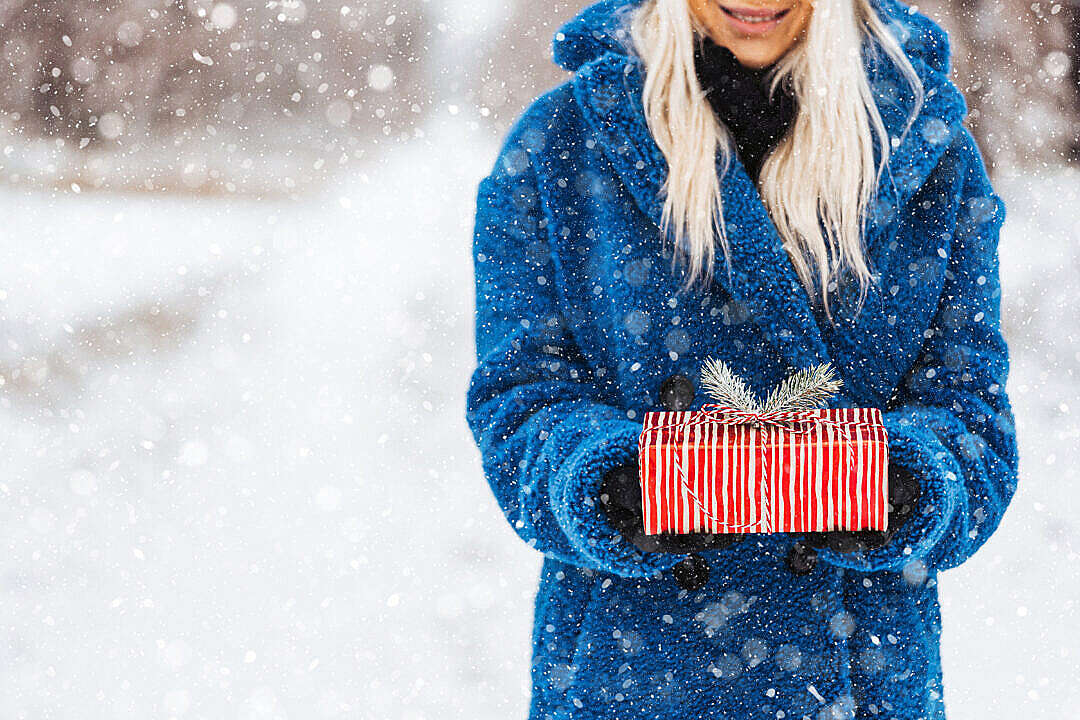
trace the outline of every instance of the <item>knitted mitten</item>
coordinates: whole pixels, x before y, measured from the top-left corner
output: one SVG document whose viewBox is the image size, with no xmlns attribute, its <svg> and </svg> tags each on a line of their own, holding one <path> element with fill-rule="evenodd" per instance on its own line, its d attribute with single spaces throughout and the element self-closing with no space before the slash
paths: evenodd
<svg viewBox="0 0 1080 720">
<path fill-rule="evenodd" d="M 820 549 L 827 548 L 840 553 L 860 552 L 884 546 L 891 541 L 898 529 L 913 515 L 916 502 L 921 494 L 920 483 L 907 469 L 899 465 L 891 465 L 889 469 L 889 500 L 888 529 L 884 531 L 870 530 L 803 533 L 804 542 L 807 546 Z"/>
<path fill-rule="evenodd" d="M 646 535 L 644 531 L 644 518 L 641 500 L 641 489 L 638 463 L 632 462 L 615 468 L 604 475 L 601 487 L 600 501 L 611 525 L 631 543 L 643 552 L 663 552 L 691 555 L 672 569 L 679 586 L 689 591 L 702 587 L 707 581 L 709 573 L 708 563 L 701 556 L 693 554 L 705 550 L 721 550 L 744 539 L 743 535 L 731 534 L 692 533 L 685 534 L 669 533 Z"/>
</svg>

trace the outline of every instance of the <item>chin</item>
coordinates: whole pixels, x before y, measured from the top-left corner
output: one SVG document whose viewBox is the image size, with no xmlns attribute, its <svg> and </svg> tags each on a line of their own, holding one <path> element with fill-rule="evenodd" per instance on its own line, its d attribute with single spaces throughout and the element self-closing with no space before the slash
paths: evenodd
<svg viewBox="0 0 1080 720">
<path fill-rule="evenodd" d="M 766 66 L 771 64 L 781 57 L 783 53 L 769 49 L 763 49 L 759 47 L 754 47 L 754 42 L 748 43 L 732 43 L 729 47 L 741 64 L 749 67 L 758 68 Z"/>
</svg>

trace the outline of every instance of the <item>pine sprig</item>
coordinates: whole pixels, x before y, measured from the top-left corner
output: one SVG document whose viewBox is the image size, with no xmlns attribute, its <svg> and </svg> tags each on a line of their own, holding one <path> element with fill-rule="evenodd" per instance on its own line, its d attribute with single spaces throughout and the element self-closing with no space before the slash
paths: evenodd
<svg viewBox="0 0 1080 720">
<path fill-rule="evenodd" d="M 830 363 L 824 363 L 795 372 L 789 376 L 770 392 L 765 404 L 764 412 L 793 411 L 819 408 L 842 387 L 842 380 L 836 374 Z"/>
<path fill-rule="evenodd" d="M 723 361 L 709 358 L 703 362 L 700 381 L 701 387 L 720 404 L 731 406 L 747 412 L 760 412 L 760 404 L 757 398 L 740 377 L 731 370 Z"/>
</svg>

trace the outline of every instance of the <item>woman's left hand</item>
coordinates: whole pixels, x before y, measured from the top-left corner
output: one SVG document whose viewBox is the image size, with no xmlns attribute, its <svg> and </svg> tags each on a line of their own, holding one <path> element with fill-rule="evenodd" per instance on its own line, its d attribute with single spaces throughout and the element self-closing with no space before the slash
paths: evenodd
<svg viewBox="0 0 1080 720">
<path fill-rule="evenodd" d="M 921 494 L 921 486 L 917 479 L 903 466 L 894 465 L 889 468 L 889 498 L 888 529 L 884 531 L 871 530 L 815 532 L 803 533 L 804 541 L 809 547 L 820 549 L 829 549 L 839 553 L 853 553 L 882 547 L 890 542 L 899 528 L 914 514 L 915 505 Z"/>
</svg>

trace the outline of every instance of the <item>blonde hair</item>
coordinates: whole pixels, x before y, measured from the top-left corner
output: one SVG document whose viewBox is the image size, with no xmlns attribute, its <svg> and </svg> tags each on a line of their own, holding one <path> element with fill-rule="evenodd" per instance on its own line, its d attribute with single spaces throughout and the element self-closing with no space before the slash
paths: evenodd
<svg viewBox="0 0 1080 720">
<path fill-rule="evenodd" d="M 862 242 L 866 213 L 889 156 L 890 139 L 876 106 L 862 60 L 864 34 L 872 34 L 906 77 L 917 99 L 905 135 L 923 103 L 923 84 L 902 49 L 867 0 L 816 0 L 805 33 L 774 65 L 767 75 L 768 92 L 774 93 L 787 78 L 799 108 L 791 127 L 765 158 L 757 181 L 761 195 L 798 275 L 811 298 L 820 301 L 830 322 L 829 294 L 846 268 L 858 279 L 860 310 L 872 279 Z M 645 65 L 643 106 L 650 131 L 669 163 L 661 227 L 665 235 L 673 222 L 677 247 L 690 265 L 684 290 L 700 279 L 711 281 L 715 239 L 718 235 L 730 277 L 731 269 L 716 160 L 717 149 L 722 153 L 723 175 L 729 168 L 734 145 L 729 131 L 716 117 L 695 75 L 693 44 L 704 31 L 684 0 L 646 0 L 629 18 L 633 48 Z M 873 136 L 878 137 L 880 164 L 874 167 Z"/>
</svg>

